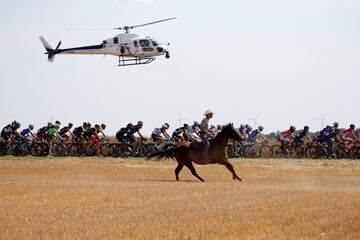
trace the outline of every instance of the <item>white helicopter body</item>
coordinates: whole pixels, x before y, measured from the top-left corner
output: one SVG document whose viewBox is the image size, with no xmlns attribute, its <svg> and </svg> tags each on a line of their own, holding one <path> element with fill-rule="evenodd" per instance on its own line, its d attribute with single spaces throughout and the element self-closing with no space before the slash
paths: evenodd
<svg viewBox="0 0 360 240">
<path fill-rule="evenodd" d="M 121 33 L 111 38 L 103 40 L 101 44 L 63 49 L 59 49 L 61 42 L 61 40 L 54 50 L 47 41 L 43 37 L 39 37 L 47 52 L 49 63 L 54 61 L 55 55 L 60 54 L 87 54 L 110 55 L 119 56 L 119 66 L 125 66 L 151 63 L 158 56 L 163 55 L 167 58 L 170 57 L 168 49 L 169 49 L 169 44 L 162 44 L 150 37 L 145 37 L 135 33 L 129 33 L 129 29 L 174 19 L 175 18 L 166 19 L 136 26 L 128 26 L 120 28 L 113 28 L 119 30 L 125 30 L 125 33 Z"/>
</svg>

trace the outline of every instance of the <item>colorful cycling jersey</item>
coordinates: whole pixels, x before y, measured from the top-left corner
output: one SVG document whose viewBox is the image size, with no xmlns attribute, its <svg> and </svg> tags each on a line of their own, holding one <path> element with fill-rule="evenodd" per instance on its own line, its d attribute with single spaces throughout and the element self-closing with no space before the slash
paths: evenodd
<svg viewBox="0 0 360 240">
<path fill-rule="evenodd" d="M 333 137 L 334 136 L 334 132 L 332 127 L 329 127 L 325 128 L 322 132 L 321 136 L 323 140 L 327 140 Z"/>
<path fill-rule="evenodd" d="M 162 129 L 160 128 L 155 128 L 152 133 L 154 135 L 161 135 L 162 133 Z"/>
<path fill-rule="evenodd" d="M 190 127 L 185 130 L 187 135 L 190 136 L 194 135 L 193 134 L 197 135 L 200 130 L 198 127 L 193 126 L 191 127 Z"/>
<path fill-rule="evenodd" d="M 289 130 L 282 132 L 280 137 L 284 139 L 287 138 L 291 137 L 292 136 L 292 132 Z"/>
<path fill-rule="evenodd" d="M 248 138 L 250 139 L 248 140 L 255 141 L 256 141 L 257 135 L 261 133 L 260 132 L 258 129 L 254 129 L 256 130 L 251 131 Z"/>
<path fill-rule="evenodd" d="M 96 131 L 95 127 L 87 129 L 84 133 L 84 136 L 89 137 L 93 135 Z"/>
<path fill-rule="evenodd" d="M 59 135 L 62 137 L 65 137 L 67 135 L 65 134 L 69 132 L 71 128 L 67 126 L 65 127 L 64 127 L 59 131 Z"/>
<path fill-rule="evenodd" d="M 5 139 L 3 140 L 7 140 L 6 141 L 11 138 L 11 135 L 14 134 L 15 134 L 16 129 L 11 126 L 12 125 L 8 125 L 2 129 L 1 133 L 1 137 Z"/>
<path fill-rule="evenodd" d="M 184 133 L 185 132 L 185 128 L 184 127 L 180 127 L 176 129 L 175 129 L 173 133 L 173 134 L 178 135 L 180 135 Z"/>
<path fill-rule="evenodd" d="M 342 135 L 342 137 L 348 137 L 354 133 L 354 130 L 350 128 L 346 130 L 345 130 Z"/>
<path fill-rule="evenodd" d="M 20 135 L 24 137 L 24 138 L 28 138 L 30 134 L 31 130 L 28 128 L 24 129 L 20 132 Z"/>
<path fill-rule="evenodd" d="M 54 136 L 57 131 L 56 127 L 54 126 L 51 127 L 46 130 L 46 135 L 51 138 Z"/>
</svg>

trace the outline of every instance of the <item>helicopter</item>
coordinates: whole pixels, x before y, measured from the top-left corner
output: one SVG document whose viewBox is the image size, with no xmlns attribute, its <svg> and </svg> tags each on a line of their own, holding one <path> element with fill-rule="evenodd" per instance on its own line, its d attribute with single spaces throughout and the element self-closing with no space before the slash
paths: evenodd
<svg viewBox="0 0 360 240">
<path fill-rule="evenodd" d="M 163 44 L 149 36 L 145 37 L 136 33 L 131 33 L 130 30 L 136 28 L 158 23 L 175 19 L 177 18 L 170 18 L 156 21 L 138 25 L 113 28 L 108 28 L 106 29 L 122 30 L 126 31 L 108 39 L 103 40 L 101 44 L 97 45 L 86 46 L 71 48 L 60 49 L 61 42 L 60 40 L 55 49 L 51 47 L 49 43 L 41 36 L 39 37 L 46 50 L 45 54 L 48 54 L 48 62 L 53 62 L 56 54 L 86 54 L 111 55 L 118 56 L 119 58 L 118 66 L 124 66 L 148 64 L 154 61 L 157 56 L 165 55 L 165 58 L 170 58 L 169 49 L 169 43 Z M 95 29 L 70 29 L 73 30 L 97 30 Z"/>
</svg>

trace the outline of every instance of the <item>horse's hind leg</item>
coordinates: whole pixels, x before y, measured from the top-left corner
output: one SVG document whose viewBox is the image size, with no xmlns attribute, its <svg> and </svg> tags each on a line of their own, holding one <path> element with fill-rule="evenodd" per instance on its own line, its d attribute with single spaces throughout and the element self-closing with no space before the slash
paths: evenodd
<svg viewBox="0 0 360 240">
<path fill-rule="evenodd" d="M 242 181 L 242 180 L 236 173 L 233 166 L 232 165 L 227 159 L 224 159 L 224 161 L 218 163 L 225 166 L 233 175 L 233 179 L 236 180 Z"/>
<path fill-rule="evenodd" d="M 182 169 L 184 165 L 180 163 L 178 163 L 178 165 L 175 170 L 176 180 L 179 181 L 179 174 Z"/>
<path fill-rule="evenodd" d="M 189 168 L 192 174 L 196 177 L 201 181 L 203 181 L 205 180 L 201 178 L 197 173 L 191 161 L 190 161 L 186 163 L 185 162 L 185 166 Z"/>
</svg>

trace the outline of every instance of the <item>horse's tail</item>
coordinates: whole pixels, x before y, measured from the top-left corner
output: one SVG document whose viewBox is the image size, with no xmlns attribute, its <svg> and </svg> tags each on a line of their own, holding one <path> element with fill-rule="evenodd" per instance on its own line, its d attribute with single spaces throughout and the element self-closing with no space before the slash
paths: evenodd
<svg viewBox="0 0 360 240">
<path fill-rule="evenodd" d="M 151 154 L 146 158 L 148 159 L 155 158 L 160 159 L 164 158 L 166 159 L 170 158 L 174 158 L 176 153 L 177 153 L 177 151 L 182 147 L 176 147 L 174 148 L 170 148 L 164 151 L 159 151 Z"/>
</svg>

